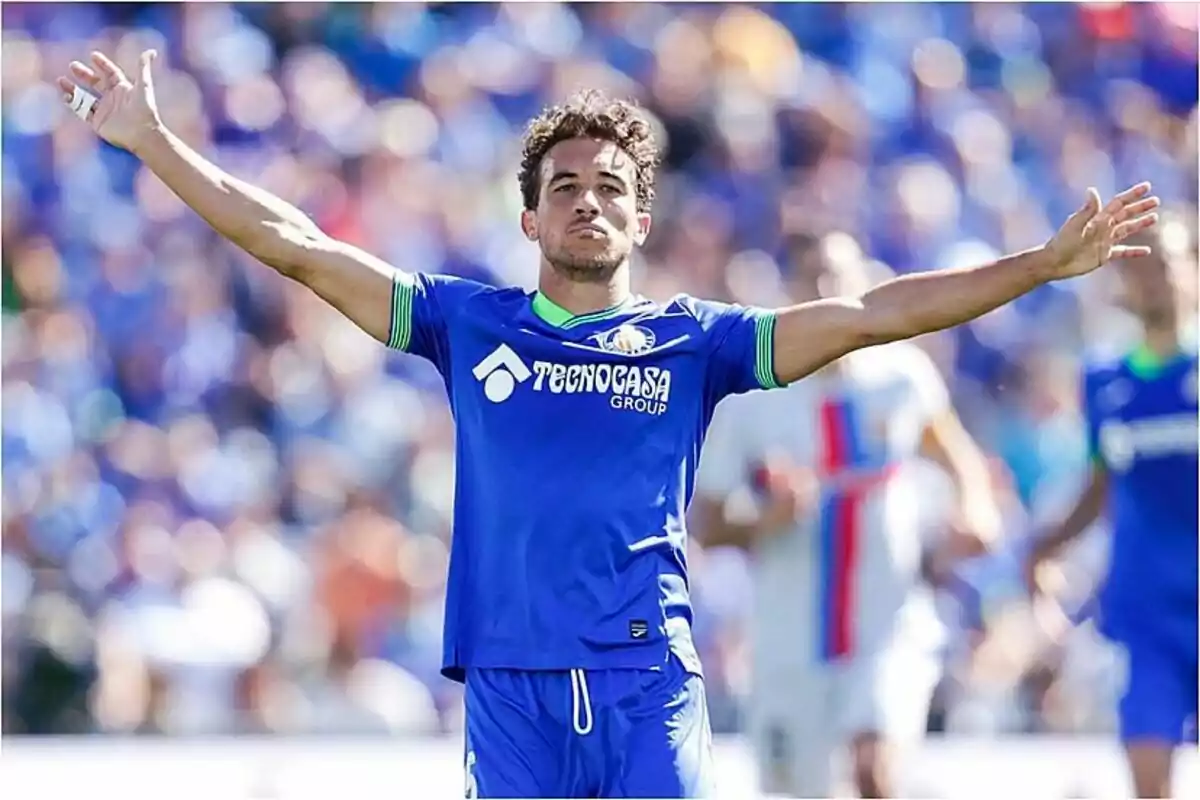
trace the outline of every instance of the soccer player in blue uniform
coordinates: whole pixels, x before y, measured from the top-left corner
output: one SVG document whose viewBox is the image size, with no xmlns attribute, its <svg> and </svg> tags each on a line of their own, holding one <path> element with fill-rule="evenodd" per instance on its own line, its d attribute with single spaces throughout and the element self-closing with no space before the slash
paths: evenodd
<svg viewBox="0 0 1200 800">
<path fill-rule="evenodd" d="M 443 376 L 457 428 L 456 506 L 444 639 L 444 674 L 465 683 L 468 794 L 484 797 L 680 797 L 711 792 L 710 736 L 701 669 L 691 640 L 684 521 L 705 429 L 717 403 L 727 395 L 788 383 L 855 349 L 964 323 L 1050 280 L 1086 273 L 1107 260 L 1139 253 L 1119 243 L 1130 233 L 1154 225 L 1156 201 L 1142 183 L 1102 206 L 1096 192 L 1047 244 L 981 267 L 903 277 L 854 298 L 826 300 L 770 311 L 680 297 L 658 304 L 631 293 L 629 257 L 650 233 L 656 151 L 649 124 L 630 105 L 587 93 L 539 114 L 526 133 L 519 178 L 524 204 L 519 226 L 541 252 L 538 290 L 497 289 L 453 277 L 408 274 L 324 233 L 296 208 L 223 172 L 170 132 L 156 112 L 149 51 L 131 78 L 100 53 L 58 80 L 66 103 L 106 141 L 129 150 L 221 234 L 266 264 L 314 291 L 382 343 L 430 360 Z"/>
<path fill-rule="evenodd" d="M 1198 595 L 1197 590 L 1198 533 L 1197 408 L 1197 352 L 1194 338 L 1181 335 L 1180 297 L 1176 279 L 1184 264 L 1172 261 L 1161 247 L 1153 246 L 1154 254 L 1126 262 L 1120 269 L 1127 305 L 1143 325 L 1143 339 L 1136 349 L 1118 361 L 1090 366 L 1084 377 L 1083 403 L 1093 464 L 1091 479 L 1072 512 L 1040 541 L 1031 558 L 1033 569 L 1077 537 L 1106 511 L 1111 529 L 1110 570 L 1099 595 L 1098 621 L 1102 632 L 1126 653 L 1126 687 L 1119 707 L 1120 728 L 1137 797 L 1170 797 L 1173 754 L 1179 743 L 1196 740 Z"/>
</svg>

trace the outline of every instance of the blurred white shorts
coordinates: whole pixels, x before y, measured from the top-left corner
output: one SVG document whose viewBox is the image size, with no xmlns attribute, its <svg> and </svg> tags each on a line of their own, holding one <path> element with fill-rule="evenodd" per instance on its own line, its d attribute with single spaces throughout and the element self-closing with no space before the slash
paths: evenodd
<svg viewBox="0 0 1200 800">
<path fill-rule="evenodd" d="M 750 710 L 750 722 L 762 792 L 804 797 L 827 797 L 833 792 L 834 764 L 844 764 L 851 739 L 861 733 L 878 733 L 891 745 L 901 747 L 919 740 L 925 733 L 931 699 L 941 674 L 941 659 L 926 649 L 897 644 L 877 653 L 834 664 L 815 664 L 784 675 L 756 676 Z"/>
</svg>

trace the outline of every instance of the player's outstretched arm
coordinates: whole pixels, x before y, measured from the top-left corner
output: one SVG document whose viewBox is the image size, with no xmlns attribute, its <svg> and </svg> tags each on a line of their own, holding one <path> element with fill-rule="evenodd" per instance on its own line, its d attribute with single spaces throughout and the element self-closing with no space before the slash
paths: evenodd
<svg viewBox="0 0 1200 800">
<path fill-rule="evenodd" d="M 969 321 L 1011 301 L 1042 284 L 1091 272 L 1107 261 L 1148 255 L 1149 248 L 1120 245 L 1125 238 L 1157 223 L 1158 198 L 1149 196 L 1150 183 L 1141 183 L 1117 195 L 1104 207 L 1096 190 L 1090 189 L 1085 203 L 1047 244 L 982 266 L 908 275 L 880 284 L 859 297 L 828 299 L 798 305 L 778 312 L 774 329 L 774 375 L 783 383 L 794 381 L 851 351 L 948 328 Z"/>
<path fill-rule="evenodd" d="M 302 211 L 268 192 L 236 179 L 197 153 L 165 127 L 158 113 L 152 75 L 155 51 L 145 51 L 132 79 L 102 53 L 92 53 L 90 66 L 72 61 L 69 75 L 57 79 L 65 100 L 75 114 L 83 116 L 101 138 L 136 155 L 149 169 L 220 234 L 279 273 L 305 284 L 373 337 L 387 343 L 390 335 L 392 286 L 396 270 L 383 261 L 355 247 L 325 235 Z"/>
</svg>

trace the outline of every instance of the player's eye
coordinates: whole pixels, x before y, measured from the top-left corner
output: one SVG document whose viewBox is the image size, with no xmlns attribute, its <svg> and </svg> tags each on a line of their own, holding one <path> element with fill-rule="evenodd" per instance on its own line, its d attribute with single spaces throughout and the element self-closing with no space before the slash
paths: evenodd
<svg viewBox="0 0 1200 800">
<path fill-rule="evenodd" d="M 601 190 L 606 193 L 612 195 L 620 195 L 622 192 L 621 188 L 611 184 L 601 185 Z"/>
<path fill-rule="evenodd" d="M 576 185 L 572 183 L 564 183 L 557 186 L 552 190 L 556 193 L 561 193 L 566 192 L 573 191 Z"/>
</svg>

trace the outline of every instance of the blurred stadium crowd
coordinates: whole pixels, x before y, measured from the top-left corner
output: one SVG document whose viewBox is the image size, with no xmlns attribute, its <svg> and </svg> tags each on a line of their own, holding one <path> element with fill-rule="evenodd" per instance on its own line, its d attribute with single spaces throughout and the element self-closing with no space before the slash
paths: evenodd
<svg viewBox="0 0 1200 800">
<path fill-rule="evenodd" d="M 897 272 L 964 264 L 1042 242 L 1094 184 L 1103 193 L 1148 178 L 1176 220 L 1163 226 L 1168 250 L 1196 261 L 1197 6 L 1192 4 L 997 5 L 407 4 L 3 4 L 3 729 L 5 733 L 130 732 L 428 733 L 457 729 L 459 688 L 437 676 L 452 485 L 453 431 L 438 377 L 425 363 L 388 353 L 312 297 L 224 244 L 130 156 L 103 144 L 62 109 L 52 78 L 97 45 L 128 67 L 145 46 L 160 48 L 159 92 L 167 125 L 233 172 L 299 204 L 327 230 L 406 268 L 533 286 L 537 252 L 519 236 L 516 167 L 522 122 L 544 104 L 587 84 L 635 97 L 652 112 L 668 146 L 653 234 L 635 269 L 636 289 L 658 299 L 677 292 L 763 304 L 784 302 L 789 265 L 780 243 L 789 234 L 843 232 Z M 1126 344 L 1136 331 L 1119 308 L 1111 276 L 1044 288 L 970 326 L 927 340 L 966 422 L 992 456 L 1007 515 L 1007 538 L 997 554 L 964 567 L 945 594 L 948 671 L 930 727 L 970 732 L 1103 731 L 1119 671 L 1087 627 L 1063 633 L 1045 613 L 1030 613 L 1021 582 L 1020 557 L 1029 529 L 1070 504 L 1086 463 L 1074 383 L 1085 353 Z M 740 555 L 691 547 L 698 625 L 716 727 L 736 731 L 747 678 L 745 624 L 751 587 Z M 1081 610 L 1104 560 L 1102 530 L 1063 566 L 1064 607 Z"/>
</svg>

